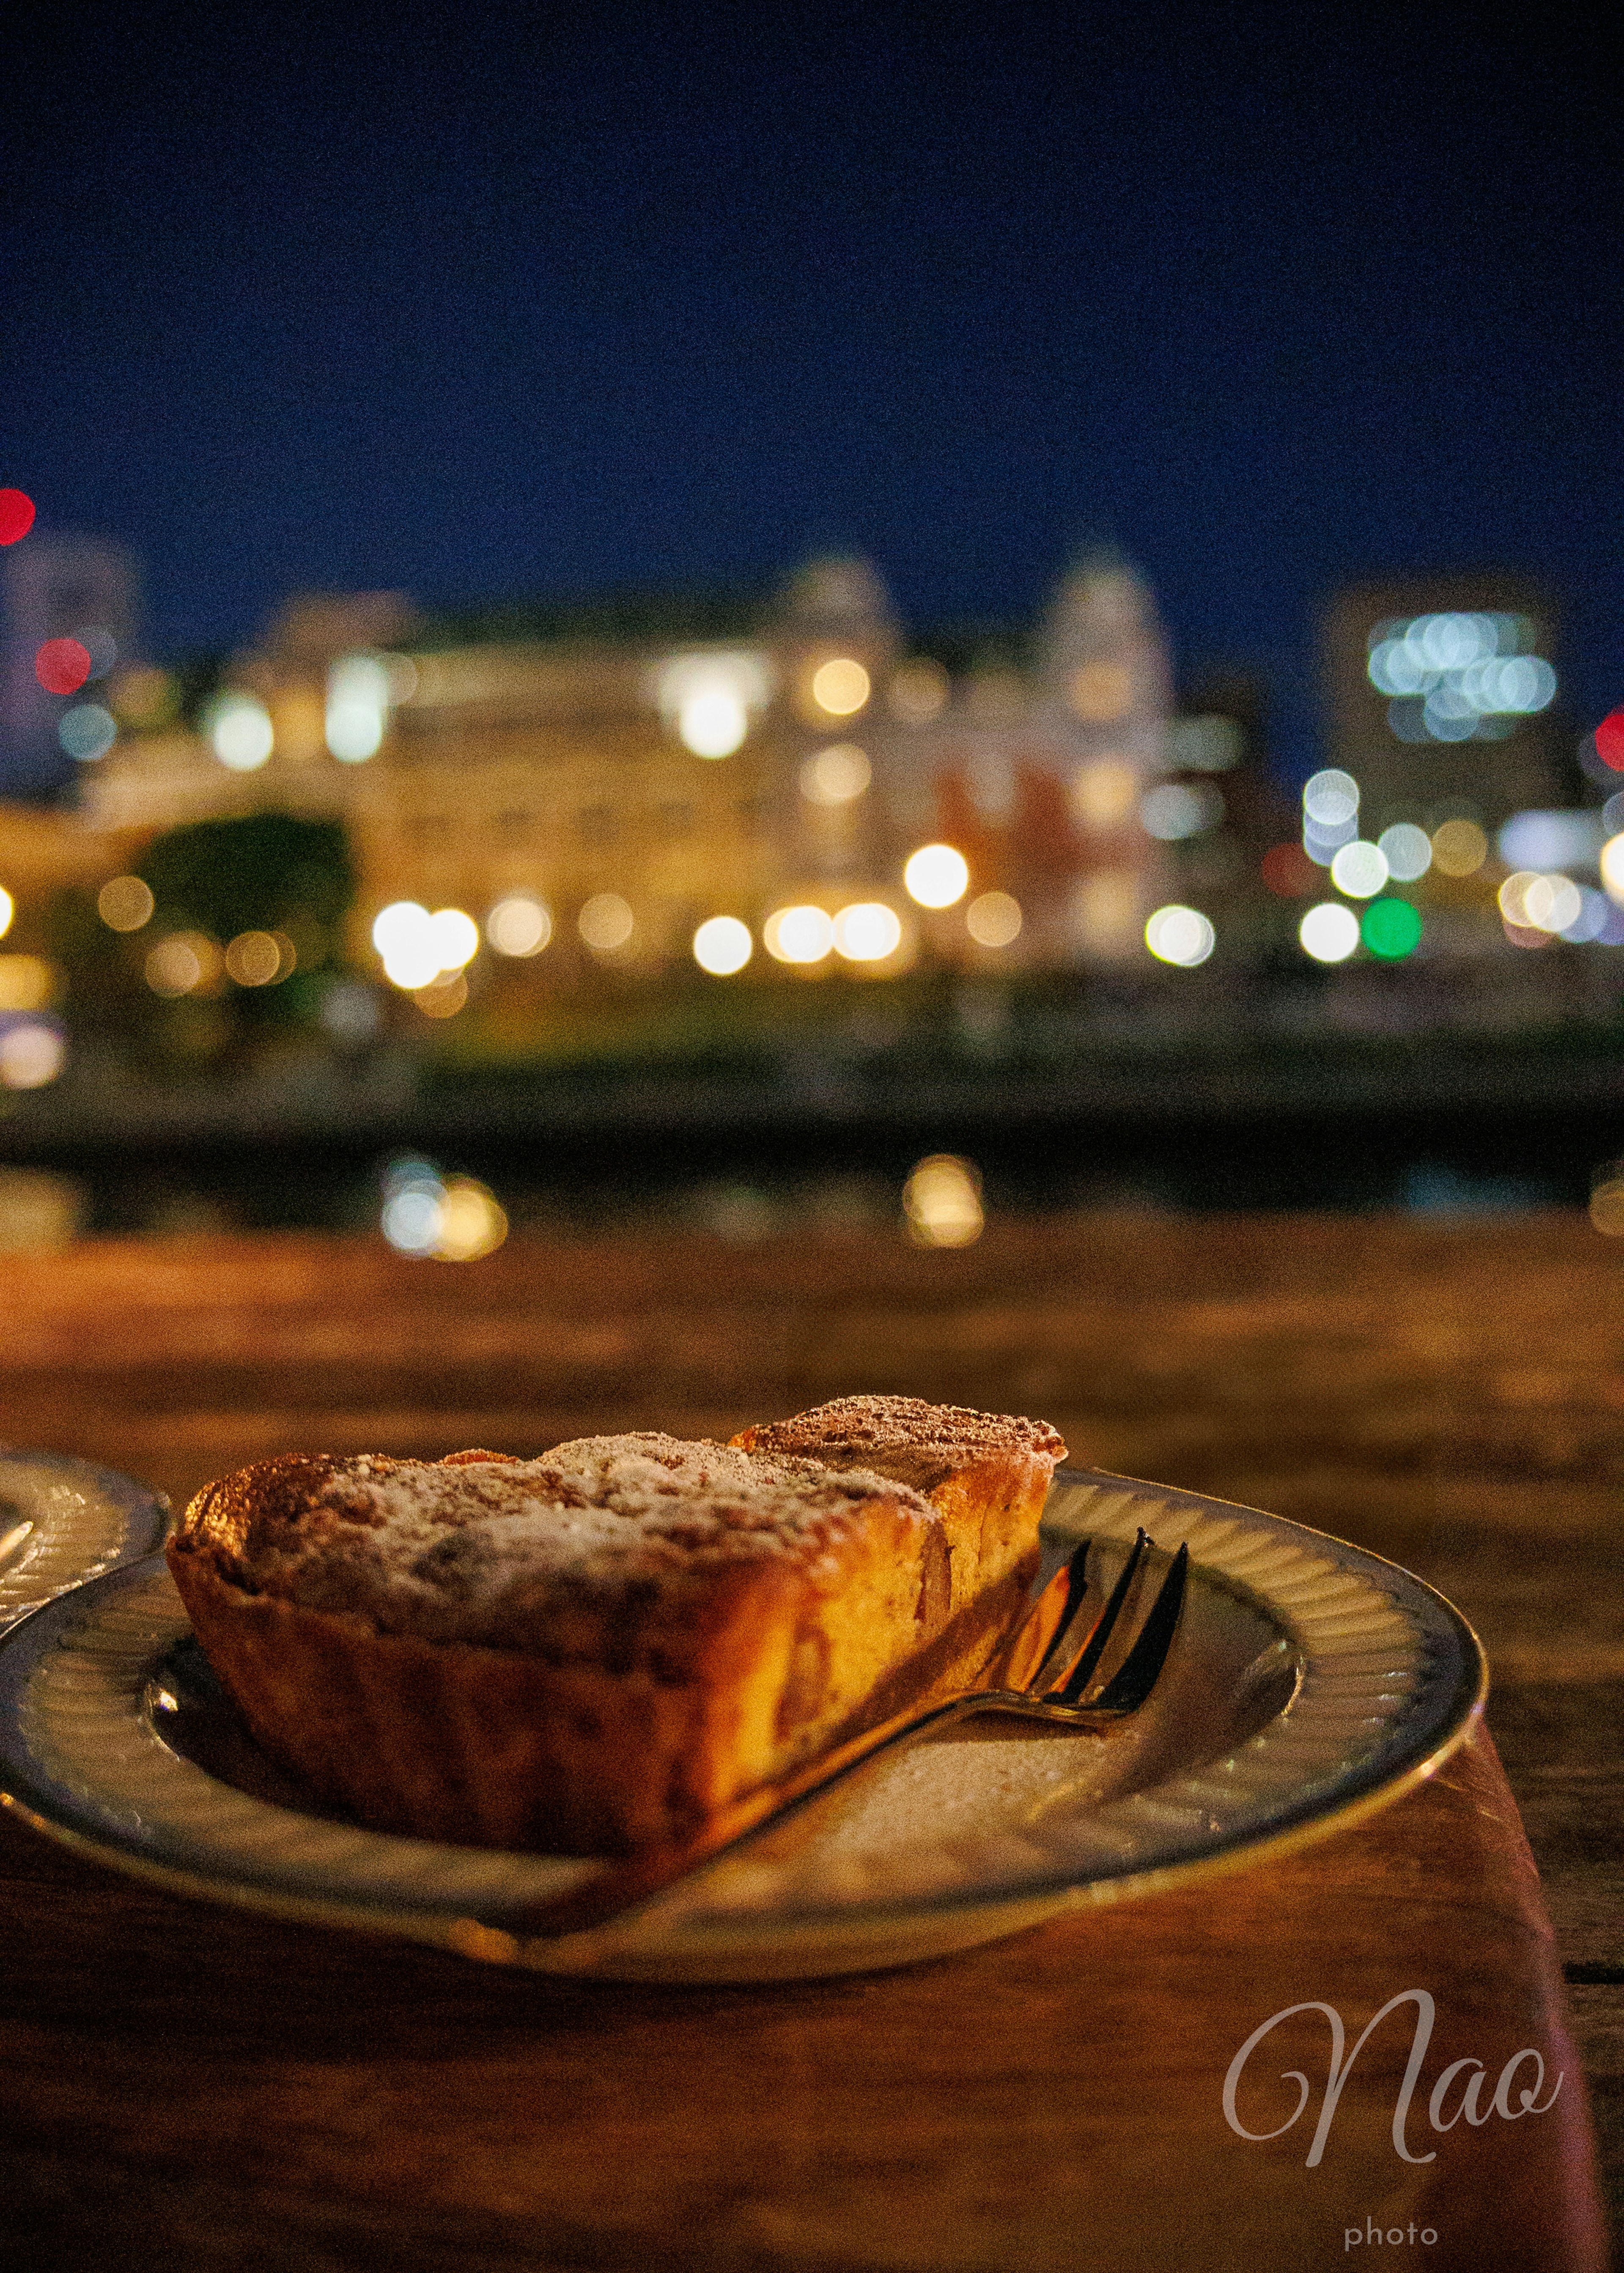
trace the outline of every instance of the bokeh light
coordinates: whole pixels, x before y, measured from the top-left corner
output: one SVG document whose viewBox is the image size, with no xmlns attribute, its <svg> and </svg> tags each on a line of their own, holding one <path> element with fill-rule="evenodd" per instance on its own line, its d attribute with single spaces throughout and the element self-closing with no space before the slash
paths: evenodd
<svg viewBox="0 0 1624 2273">
<path fill-rule="evenodd" d="M 1323 829 L 1341 828 L 1356 820 L 1360 802 L 1359 786 L 1351 776 L 1339 769 L 1324 769 L 1312 776 L 1303 789 L 1302 802 L 1305 817 Z"/>
<path fill-rule="evenodd" d="M 1598 1169 L 1593 1176 L 1589 1211 L 1594 1227 L 1604 1235 L 1624 1238 L 1624 1159 L 1615 1159 Z"/>
<path fill-rule="evenodd" d="M 1305 911 L 1298 928 L 1298 939 L 1304 951 L 1315 961 L 1327 964 L 1342 962 L 1353 954 L 1360 941 L 1360 921 L 1352 909 L 1342 903 L 1321 902 Z"/>
<path fill-rule="evenodd" d="M 701 969 L 712 975 L 727 977 L 744 968 L 753 954 L 753 939 L 748 926 L 735 918 L 721 916 L 708 919 L 698 926 L 693 936 L 692 953 Z"/>
<path fill-rule="evenodd" d="M 374 988 L 357 979 L 335 977 L 323 992 L 317 1016 L 322 1027 L 339 1046 L 351 1049 L 362 1047 L 377 1035 L 382 1022 L 380 1002 Z"/>
<path fill-rule="evenodd" d="M 1560 935 L 1579 920 L 1583 913 L 1583 896 L 1577 884 L 1566 875 L 1558 874 L 1542 875 L 1524 892 L 1523 902 L 1528 921 L 1538 929 Z"/>
<path fill-rule="evenodd" d="M 1598 866 L 1601 881 L 1609 896 L 1624 904 L 1624 831 L 1605 842 L 1598 856 Z"/>
<path fill-rule="evenodd" d="M 1624 708 L 1610 712 L 1596 727 L 1593 737 L 1597 754 L 1605 766 L 1615 771 L 1624 771 Z"/>
<path fill-rule="evenodd" d="M 1210 957 L 1215 943 L 1215 933 L 1211 922 L 1201 911 L 1178 904 L 1170 904 L 1156 910 L 1147 921 L 1144 934 L 1147 947 L 1156 959 L 1181 968 L 1195 968 Z"/>
<path fill-rule="evenodd" d="M 416 902 L 399 902 L 384 908 L 373 921 L 372 942 L 383 961 L 386 975 L 395 986 L 415 994 L 431 986 L 444 974 L 459 972 L 478 949 L 478 927 L 463 911 L 452 907 L 431 913 Z"/>
<path fill-rule="evenodd" d="M 966 926 L 973 941 L 985 949 L 999 949 L 1012 944 L 1023 928 L 1023 916 L 1019 903 L 1013 896 L 1000 889 L 981 894 L 970 903 L 966 911 Z"/>
<path fill-rule="evenodd" d="M 446 1181 L 439 1235 L 433 1252 L 439 1260 L 466 1262 L 477 1260 L 495 1250 L 504 1241 L 508 1228 L 507 1215 L 486 1186 L 471 1178 L 453 1176 Z"/>
<path fill-rule="evenodd" d="M 853 903 L 839 911 L 833 922 L 833 944 L 838 954 L 846 960 L 858 963 L 880 962 L 894 954 L 902 941 L 902 926 L 897 913 L 883 902 Z"/>
<path fill-rule="evenodd" d="M 1071 811 L 1088 829 L 1116 829 L 1129 819 L 1139 794 L 1139 769 L 1127 757 L 1095 757 L 1071 775 Z"/>
<path fill-rule="evenodd" d="M 355 654 L 338 658 L 328 671 L 325 711 L 325 736 L 329 751 L 336 759 L 348 763 L 364 762 L 378 752 L 387 729 L 393 683 L 387 659 L 374 654 Z"/>
<path fill-rule="evenodd" d="M 1388 723 L 1400 740 L 1459 742 L 1504 730 L 1500 722 L 1548 708 L 1557 690 L 1556 672 L 1546 660 L 1530 650 L 1535 627 L 1523 617 L 1454 612 L 1386 624 L 1372 634 L 1367 675 L 1377 692 L 1395 698 L 1388 705 Z"/>
<path fill-rule="evenodd" d="M 741 746 L 748 731 L 748 715 L 746 704 L 733 688 L 725 684 L 695 688 L 685 696 L 678 714 L 678 737 L 692 753 L 708 760 L 718 760 L 732 754 Z"/>
<path fill-rule="evenodd" d="M 190 994 L 211 992 L 217 986 L 224 961 L 217 942 L 199 931 L 177 933 L 154 944 L 145 957 L 144 972 L 147 986 L 163 999 L 175 999 Z"/>
<path fill-rule="evenodd" d="M 936 1248 L 961 1248 L 972 1243 L 981 1235 L 985 1221 L 980 1173 L 973 1162 L 959 1156 L 933 1155 L 918 1161 L 904 1185 L 903 1207 L 909 1238 L 917 1245 Z"/>
<path fill-rule="evenodd" d="M 1432 844 L 1433 865 L 1442 875 L 1459 879 L 1477 873 L 1488 857 L 1489 847 L 1486 834 L 1476 821 L 1466 818 L 1455 818 L 1445 821 L 1432 832 Z"/>
<path fill-rule="evenodd" d="M 766 656 L 750 651 L 727 652 L 704 651 L 672 656 L 660 669 L 656 687 L 659 708 L 686 747 L 695 755 L 712 761 L 727 757 L 741 745 L 748 731 L 750 713 L 770 700 L 774 678 Z"/>
<path fill-rule="evenodd" d="M 1423 934 L 1423 919 L 1412 904 L 1394 896 L 1372 899 L 1359 918 L 1359 933 L 1365 945 L 1372 954 L 1384 960 L 1400 960 L 1409 956 L 1417 946 Z"/>
<path fill-rule="evenodd" d="M 295 959 L 291 942 L 278 935 L 262 931 L 251 931 L 235 935 L 225 949 L 225 968 L 229 978 L 241 987 L 256 988 L 271 985 L 290 974 Z"/>
<path fill-rule="evenodd" d="M 531 894 L 510 894 L 494 904 L 487 913 L 485 934 L 492 949 L 505 956 L 520 959 L 538 954 L 549 944 L 553 933 L 553 918 L 546 904 Z"/>
<path fill-rule="evenodd" d="M 1352 897 L 1367 898 L 1379 892 L 1389 879 L 1387 861 L 1377 844 L 1357 839 L 1338 849 L 1330 864 L 1331 879 L 1336 888 Z"/>
<path fill-rule="evenodd" d="M 15 913 L 15 902 L 11 893 L 0 886 L 0 937 L 4 937 L 9 930 Z"/>
<path fill-rule="evenodd" d="M 624 896 L 613 892 L 604 892 L 590 896 L 577 913 L 577 928 L 582 940 L 594 954 L 611 954 L 621 949 L 631 940 L 635 923 L 633 910 Z"/>
<path fill-rule="evenodd" d="M 1283 843 L 1274 845 L 1264 854 L 1260 863 L 1260 874 L 1267 888 L 1279 897 L 1306 897 L 1321 889 L 1317 867 L 1299 843 Z"/>
<path fill-rule="evenodd" d="M 109 711 L 99 704 L 88 703 L 76 705 L 62 716 L 57 729 L 59 744 L 67 754 L 80 762 L 93 762 L 103 757 L 117 738 L 117 724 Z"/>
<path fill-rule="evenodd" d="M 834 921 L 822 907 L 800 903 L 775 910 L 767 918 L 763 927 L 763 942 L 775 960 L 793 964 L 811 965 L 825 959 L 834 947 Z"/>
<path fill-rule="evenodd" d="M 40 686 L 48 693 L 64 696 L 76 692 L 88 678 L 92 665 L 91 654 L 79 640 L 71 637 L 58 637 L 45 641 L 35 652 L 34 671 Z"/>
<path fill-rule="evenodd" d="M 861 662 L 843 656 L 825 662 L 813 673 L 810 694 L 818 708 L 832 716 L 848 716 L 861 711 L 868 701 L 871 686 L 869 673 Z"/>
<path fill-rule="evenodd" d="M 479 930 L 472 917 L 459 908 L 447 907 L 435 911 L 430 920 L 432 947 L 439 957 L 439 969 L 442 973 L 462 969 L 472 960 L 479 947 Z"/>
<path fill-rule="evenodd" d="M 466 974 L 459 969 L 443 973 L 425 985 L 410 990 L 414 1006 L 425 1016 L 435 1020 L 447 1020 L 458 1015 L 470 1000 Z"/>
<path fill-rule="evenodd" d="M 800 776 L 801 792 L 810 802 L 823 807 L 835 807 L 852 802 L 862 795 L 871 784 L 872 768 L 863 749 L 853 744 L 835 744 L 817 753 L 802 765 Z"/>
<path fill-rule="evenodd" d="M 1578 887 L 1579 908 L 1573 919 L 1561 927 L 1560 936 L 1573 943 L 1584 943 L 1602 940 L 1610 928 L 1611 920 L 1617 912 L 1605 894 L 1588 887 Z"/>
<path fill-rule="evenodd" d="M 921 847 L 909 857 L 904 867 L 904 884 L 910 896 L 920 905 L 935 910 L 953 905 L 964 895 L 969 881 L 968 866 L 961 853 L 949 844 L 938 843 Z"/>
<path fill-rule="evenodd" d="M 269 760 L 274 746 L 274 729 L 268 709 L 255 695 L 240 690 L 229 690 L 217 696 L 207 708 L 202 722 L 217 760 L 229 770 L 244 772 L 258 769 Z"/>
<path fill-rule="evenodd" d="M 1507 922 L 1525 932 L 1558 932 L 1575 919 L 1583 906 L 1575 883 L 1564 875 L 1544 875 L 1536 868 L 1514 868 L 1497 893 L 1499 910 Z"/>
<path fill-rule="evenodd" d="M 1139 770 L 1128 759 L 1107 755 L 1079 766 L 1072 777 L 1070 793 L 1071 806 L 1078 818 L 1088 828 L 1103 830 L 1118 828 L 1132 815 L 1139 793 Z"/>
<path fill-rule="evenodd" d="M 1387 863 L 1389 876 L 1400 882 L 1415 881 L 1425 874 L 1432 865 L 1433 855 L 1432 843 L 1425 830 L 1413 823 L 1401 822 L 1384 829 L 1377 840 L 1377 846 Z"/>
<path fill-rule="evenodd" d="M 0 1084 L 12 1091 L 29 1091 L 47 1086 L 59 1076 L 66 1060 L 66 1045 L 63 1033 L 53 1024 L 29 1018 L 20 1018 L 7 1024 L 0 1033 Z"/>
<path fill-rule="evenodd" d="M 55 966 L 43 957 L 29 954 L 0 954 L 0 1012 L 38 1010 L 48 1007 L 57 993 L 59 975 Z"/>
<path fill-rule="evenodd" d="M 1605 832 L 1600 815 L 1593 810 L 1530 809 L 1514 814 L 1496 832 L 1495 852 L 1500 861 L 1509 870 L 1523 868 L 1549 872 L 1586 865 L 1595 859 Z"/>
<path fill-rule="evenodd" d="M 0 488 L 0 546 L 10 545 L 19 541 L 27 534 L 35 519 L 35 506 L 26 492 L 14 487 Z"/>
<path fill-rule="evenodd" d="M 431 1162 L 408 1159 L 393 1163 L 384 1177 L 384 1197 L 380 1222 L 384 1238 L 396 1251 L 416 1258 L 464 1262 L 477 1260 L 494 1251 L 503 1242 L 508 1229 L 507 1215 L 487 1186 L 466 1176 L 442 1176 Z"/>
<path fill-rule="evenodd" d="M 433 983 L 441 968 L 430 912 L 416 902 L 396 902 L 387 906 L 375 918 L 371 933 L 372 945 L 382 960 L 386 976 L 398 989 L 412 992 Z"/>
</svg>

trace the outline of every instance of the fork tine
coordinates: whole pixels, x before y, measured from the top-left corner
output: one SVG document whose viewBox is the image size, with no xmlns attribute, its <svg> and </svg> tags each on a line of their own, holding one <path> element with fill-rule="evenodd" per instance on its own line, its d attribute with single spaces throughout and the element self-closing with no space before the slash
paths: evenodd
<svg viewBox="0 0 1624 2273">
<path fill-rule="evenodd" d="M 1132 1713 L 1146 1701 L 1159 1677 L 1172 1644 L 1184 1601 L 1189 1559 L 1187 1543 L 1179 1548 L 1138 1638 L 1118 1670 L 1094 1701 L 1092 1709 L 1112 1714 Z"/>
<path fill-rule="evenodd" d="M 1068 1678 L 1059 1689 L 1049 1692 L 1052 1701 L 1075 1705 L 1095 1670 L 1119 1618 L 1149 1539 L 1142 1526 L 1138 1531 L 1134 1545 L 1101 1616 Z"/>
<path fill-rule="evenodd" d="M 1092 1542 L 1084 1541 L 1075 1549 L 1064 1566 L 1052 1577 L 1017 1640 L 1017 1648 L 1002 1677 L 1004 1686 L 1040 1694 L 1045 1680 L 1053 1680 L 1063 1669 L 1067 1656 L 1066 1643 L 1087 1597 L 1086 1565 Z"/>
</svg>

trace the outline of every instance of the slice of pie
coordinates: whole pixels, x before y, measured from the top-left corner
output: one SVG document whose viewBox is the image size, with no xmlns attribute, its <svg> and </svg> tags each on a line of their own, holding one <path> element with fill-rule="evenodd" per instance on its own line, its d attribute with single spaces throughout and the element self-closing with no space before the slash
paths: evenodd
<svg viewBox="0 0 1624 2273">
<path fill-rule="evenodd" d="M 577 1853 L 624 1851 L 682 1836 L 734 1798 L 778 1777 L 935 1679 L 965 1638 L 966 1613 L 984 1612 L 1032 1559 L 1042 1481 L 1060 1448 L 1052 1430 L 880 1399 L 847 1404 L 914 1415 L 913 1437 L 876 1443 L 873 1466 L 829 1434 L 825 1449 L 683 1442 L 652 1433 L 586 1438 L 528 1460 L 468 1452 L 440 1463 L 289 1455 L 238 1472 L 199 1493 L 168 1546 L 169 1563 L 203 1648 L 264 1749 L 320 1794 L 373 1827 L 448 1842 Z M 903 1473 L 909 1449 L 921 1456 L 917 1484 Z"/>
</svg>

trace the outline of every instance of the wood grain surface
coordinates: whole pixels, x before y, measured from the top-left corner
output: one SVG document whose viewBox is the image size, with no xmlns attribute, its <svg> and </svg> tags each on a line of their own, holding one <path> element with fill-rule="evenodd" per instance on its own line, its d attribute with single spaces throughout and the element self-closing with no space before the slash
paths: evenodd
<svg viewBox="0 0 1624 2273">
<path fill-rule="evenodd" d="M 1275 1509 L 1392 1556 L 1451 1594 L 1484 1635 L 1496 1677 L 1487 1737 L 1383 1815 L 1285 1859 L 902 1972 L 789 1987 L 650 1992 L 550 1983 L 392 1943 L 284 1926 L 169 1896 L 79 1863 L 13 1821 L 0 1823 L 7 1957 L 0 2007 L 0 2151 L 6 2233 L 27 2262 L 119 2267 L 1014 2269 L 1327 2266 L 1380 2247 L 1434 2267 L 1585 2269 L 1602 2264 L 1581 2070 L 1585 2068 L 1616 2202 L 1624 2082 L 1624 1606 L 1617 1552 L 1624 1403 L 1618 1249 L 1580 1219 L 1116 1219 L 996 1225 L 974 1249 L 934 1254 L 857 1234 L 735 1248 L 696 1237 L 518 1245 L 470 1267 L 410 1264 L 372 1243 L 306 1238 L 94 1243 L 0 1272 L 0 1435 L 123 1467 L 180 1499 L 213 1474 L 279 1449 L 536 1450 L 569 1436 L 635 1425 L 715 1437 L 853 1388 L 883 1388 L 1051 1418 L 1086 1461 Z M 1274 2140 L 1244 2140 L 1223 2118 L 1224 2073 L 1252 2029 L 1299 2001 L 1335 2007 L 1352 2041 L 1389 1999 L 1423 1987 L 1438 2013 L 1405 2136 L 1431 2163 L 1402 2162 L 1390 2134 L 1414 2014 L 1391 2014 L 1351 2069 L 1319 2166 L 1304 2166 L 1329 2052 L 1327 2021 L 1311 2012 L 1281 2026 L 1249 2063 L 1237 2111 L 1258 2132 L 1291 2113 L 1290 2068 L 1312 2080 L 1309 2112 Z M 1566 2080 L 1548 2112 L 1431 2132 L 1426 2097 L 1451 2062 L 1481 2061 L 1492 2080 L 1526 2046 Z"/>
</svg>

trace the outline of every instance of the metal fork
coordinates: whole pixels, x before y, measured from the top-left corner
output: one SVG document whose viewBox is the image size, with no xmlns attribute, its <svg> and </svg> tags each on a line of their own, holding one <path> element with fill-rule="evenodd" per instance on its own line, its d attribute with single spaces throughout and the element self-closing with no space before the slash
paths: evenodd
<svg viewBox="0 0 1624 2273">
<path fill-rule="evenodd" d="M 996 1711 L 1076 1727 L 1103 1729 L 1136 1713 L 1146 1703 L 1163 1669 L 1175 1637 L 1185 1592 L 1189 1549 L 1181 1543 L 1132 1645 L 1109 1678 L 1095 1685 L 1109 1645 L 1124 1614 L 1152 1540 L 1141 1527 L 1117 1580 L 1091 1624 L 1081 1616 L 1089 1596 L 1086 1568 L 1092 1541 L 1080 1543 L 1035 1598 L 979 1685 L 865 1729 L 789 1777 L 736 1800 L 679 1842 L 634 1854 L 524 1917 L 528 1932 L 563 1934 L 602 1926 L 887 1751 L 975 1714 Z"/>
</svg>

